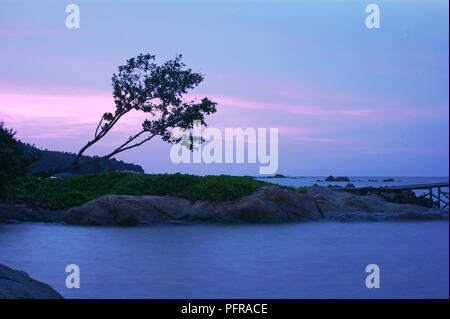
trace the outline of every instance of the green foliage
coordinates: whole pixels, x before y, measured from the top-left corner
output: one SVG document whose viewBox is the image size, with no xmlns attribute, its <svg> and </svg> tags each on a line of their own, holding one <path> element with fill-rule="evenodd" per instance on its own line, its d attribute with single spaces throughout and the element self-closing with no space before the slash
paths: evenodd
<svg viewBox="0 0 450 319">
<path fill-rule="evenodd" d="M 18 177 L 24 176 L 27 172 L 27 168 L 35 159 L 32 157 L 25 157 L 22 150 L 18 149 L 19 141 L 14 138 L 16 132 L 10 129 L 4 128 L 3 123 L 0 123 L 0 194 L 5 191 L 7 184 L 14 183 Z"/>
<path fill-rule="evenodd" d="M 307 189 L 304 187 L 300 187 L 296 189 L 296 192 L 302 194 L 307 194 Z"/>
<path fill-rule="evenodd" d="M 181 197 L 193 200 L 203 200 L 218 201 L 238 199 L 255 191 L 260 188 L 271 184 L 255 180 L 250 177 L 243 177 L 223 175 L 217 176 L 202 176 L 182 174 L 157 174 L 153 175 L 112 172 L 97 174 L 93 174 L 55 179 L 40 179 L 28 176 L 20 179 L 20 183 L 8 188 L 7 197 L 13 199 L 34 200 L 48 202 L 59 208 L 67 208 L 81 205 L 86 202 L 107 194 L 126 195 L 169 195 Z"/>
<path fill-rule="evenodd" d="M 160 136 L 162 140 L 171 143 L 179 143 L 182 138 L 172 136 L 172 128 L 179 127 L 187 130 L 192 129 L 195 121 L 199 121 L 202 125 L 206 125 L 205 116 L 215 113 L 217 104 L 205 97 L 198 101 L 185 99 L 185 95 L 199 85 L 205 79 L 202 74 L 194 72 L 182 62 L 182 56 L 178 55 L 173 59 L 159 65 L 155 63 L 155 55 L 141 54 L 136 57 L 129 59 L 125 65 L 119 66 L 118 72 L 113 74 L 112 80 L 113 96 L 116 108 L 114 113 L 108 112 L 104 113 L 95 132 L 95 138 L 87 143 L 79 152 L 79 157 L 87 149 L 103 138 L 124 115 L 133 110 L 148 113 L 149 117 L 143 121 L 141 129 L 103 158 L 110 158 L 119 153 L 141 145 L 156 136 Z M 78 158 L 75 158 L 74 165 L 78 164 Z M 188 148 L 193 149 L 191 143 Z M 192 133 L 188 136 L 192 138 Z"/>
</svg>

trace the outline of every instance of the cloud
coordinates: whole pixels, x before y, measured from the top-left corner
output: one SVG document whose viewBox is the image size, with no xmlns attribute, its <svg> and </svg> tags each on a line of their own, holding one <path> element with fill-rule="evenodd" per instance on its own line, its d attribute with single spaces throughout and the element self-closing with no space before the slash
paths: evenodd
<svg viewBox="0 0 450 319">
<path fill-rule="evenodd" d="M 336 116 L 347 117 L 365 117 L 369 119 L 374 119 L 374 116 L 378 115 L 383 119 L 388 120 L 390 116 L 400 116 L 401 109 L 383 107 L 363 108 L 350 108 L 330 107 L 319 104 L 289 103 L 285 103 L 281 102 L 275 103 L 266 102 L 253 99 L 248 99 L 232 96 L 223 96 L 210 94 L 209 97 L 220 105 L 231 107 L 263 111 L 276 111 L 281 113 L 296 114 L 315 117 L 332 117 Z M 406 113 L 402 113 L 402 115 L 413 116 L 420 113 L 419 110 L 412 111 L 410 110 Z"/>
<path fill-rule="evenodd" d="M 63 34 L 63 32 L 61 31 L 46 29 L 18 29 L 0 28 L 0 36 L 12 37 L 23 36 L 43 36 L 50 37 L 59 36 Z"/>
<path fill-rule="evenodd" d="M 107 110 L 111 110 L 114 106 L 111 96 L 62 96 L 40 95 L 27 95 L 4 93 L 0 93 L 2 112 L 17 119 L 37 120 L 53 118 L 60 120 L 63 119 L 69 123 L 95 123 L 100 117 L 103 112 Z"/>
</svg>

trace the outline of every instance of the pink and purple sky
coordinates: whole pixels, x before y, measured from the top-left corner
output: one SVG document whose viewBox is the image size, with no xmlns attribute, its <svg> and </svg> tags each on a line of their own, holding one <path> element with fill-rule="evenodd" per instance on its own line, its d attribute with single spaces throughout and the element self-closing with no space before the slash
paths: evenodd
<svg viewBox="0 0 450 319">
<path fill-rule="evenodd" d="M 0 1 L 0 121 L 17 130 L 19 139 L 42 148 L 75 152 L 91 138 L 101 114 L 114 108 L 111 86 L 111 74 L 129 58 L 141 53 L 155 54 L 160 63 L 181 52 L 188 66 L 206 75 L 206 79 L 194 92 L 195 96 L 206 96 L 218 103 L 218 112 L 209 118 L 209 125 L 217 127 L 279 127 L 279 173 L 300 176 L 314 175 L 391 176 L 448 176 L 449 172 L 449 7 L 447 0 L 349 1 L 196 1 L 71 1 L 80 7 L 81 29 L 66 29 L 65 24 L 65 6 L 72 2 L 56 1 Z M 242 174 L 257 175 L 259 164 L 172 164 L 169 157 L 170 146 L 156 139 L 141 147 L 122 154 L 117 158 L 141 165 L 147 173 Z M 139 129 L 141 116 L 131 113 L 107 138 L 87 153 L 101 155 Z M 381 29 L 367 29 L 365 8 L 368 3 L 380 4 Z"/>
</svg>

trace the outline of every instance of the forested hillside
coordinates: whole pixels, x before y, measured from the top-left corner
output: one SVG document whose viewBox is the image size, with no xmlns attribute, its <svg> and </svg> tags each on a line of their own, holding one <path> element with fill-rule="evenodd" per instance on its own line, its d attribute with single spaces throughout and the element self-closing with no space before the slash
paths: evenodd
<svg viewBox="0 0 450 319">
<path fill-rule="evenodd" d="M 43 150 L 39 149 L 34 146 L 20 142 L 18 147 L 23 151 L 25 156 L 32 154 L 39 159 L 29 166 L 28 172 L 33 175 L 38 175 L 50 169 L 61 168 L 68 166 L 73 160 L 76 154 L 72 153 L 55 151 Z M 140 173 L 145 173 L 141 166 L 124 162 L 114 159 L 110 159 L 83 166 L 79 170 L 69 173 L 76 173 L 80 174 L 95 173 L 114 171 L 134 171 Z M 93 158 L 89 156 L 84 156 L 80 160 L 80 164 Z"/>
</svg>

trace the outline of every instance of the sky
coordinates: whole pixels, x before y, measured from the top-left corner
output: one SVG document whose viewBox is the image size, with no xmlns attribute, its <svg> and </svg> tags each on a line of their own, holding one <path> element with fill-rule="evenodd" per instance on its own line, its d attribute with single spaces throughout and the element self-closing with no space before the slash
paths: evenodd
<svg viewBox="0 0 450 319">
<path fill-rule="evenodd" d="M 93 137 L 96 125 L 104 112 L 114 110 L 110 77 L 127 59 L 142 53 L 155 54 L 158 62 L 163 62 L 181 53 L 185 63 L 195 71 L 205 74 L 205 80 L 192 92 L 195 97 L 207 97 L 218 103 L 218 111 L 206 119 L 210 128 L 279 128 L 278 173 L 295 176 L 347 175 L 352 176 L 449 176 L 449 4 L 447 0 L 351 1 L 322 0 L 310 1 L 236 1 L 174 1 L 40 1 L 0 0 L 0 121 L 18 131 L 17 136 L 23 141 L 44 149 L 75 152 Z M 147 173 L 172 173 L 258 175 L 259 164 L 173 164 L 170 159 L 170 146 L 159 139 L 154 139 L 142 146 L 118 155 L 118 159 L 141 165 Z M 142 115 L 130 113 L 105 139 L 87 151 L 88 155 L 103 155 L 139 129 Z M 66 29 L 66 5 L 76 3 L 80 9 L 80 29 Z M 365 7 L 373 2 L 380 7 L 380 28 L 367 29 Z"/>
</svg>

